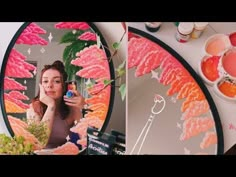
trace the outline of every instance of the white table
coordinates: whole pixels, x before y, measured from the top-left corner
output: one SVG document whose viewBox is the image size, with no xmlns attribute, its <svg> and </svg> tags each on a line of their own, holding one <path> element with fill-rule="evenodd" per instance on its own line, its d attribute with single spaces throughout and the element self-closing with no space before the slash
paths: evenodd
<svg viewBox="0 0 236 177">
<path fill-rule="evenodd" d="M 204 43 L 208 37 L 212 35 L 217 33 L 221 33 L 228 34 L 236 30 L 236 23 L 224 23 L 210 22 L 209 25 L 200 38 L 196 39 L 191 39 L 186 43 L 180 43 L 176 40 L 175 35 L 177 27 L 173 23 L 169 22 L 163 22 L 161 27 L 159 31 L 153 33 L 146 30 L 144 22 L 129 22 L 128 25 L 146 32 L 156 37 L 168 45 L 183 57 L 191 66 L 198 74 L 198 67 L 199 61 L 203 56 L 203 49 Z M 224 147 L 224 153 L 232 146 L 236 143 L 236 103 L 226 101 L 216 95 L 213 89 L 213 87 L 206 85 L 214 101 L 218 111 L 221 121 L 223 129 Z"/>
</svg>

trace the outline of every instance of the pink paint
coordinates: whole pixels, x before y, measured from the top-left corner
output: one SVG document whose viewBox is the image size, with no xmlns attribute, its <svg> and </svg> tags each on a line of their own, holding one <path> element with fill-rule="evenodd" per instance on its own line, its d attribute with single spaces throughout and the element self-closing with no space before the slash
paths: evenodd
<svg viewBox="0 0 236 177">
<path fill-rule="evenodd" d="M 236 31 L 235 33 L 231 33 L 229 36 L 230 41 L 233 46 L 236 46 Z"/>
<path fill-rule="evenodd" d="M 220 37 L 210 42 L 206 47 L 206 52 L 212 55 L 216 56 L 218 55 L 225 50 L 226 46 L 224 42 L 222 37 Z"/>
<path fill-rule="evenodd" d="M 230 129 L 228 130 L 232 130 L 236 131 L 236 126 L 232 123 L 230 123 L 228 128 Z"/>
<path fill-rule="evenodd" d="M 222 64 L 225 71 L 230 75 L 234 77 L 236 77 L 236 50 L 233 50 L 228 52 L 223 56 L 222 60 Z"/>
</svg>

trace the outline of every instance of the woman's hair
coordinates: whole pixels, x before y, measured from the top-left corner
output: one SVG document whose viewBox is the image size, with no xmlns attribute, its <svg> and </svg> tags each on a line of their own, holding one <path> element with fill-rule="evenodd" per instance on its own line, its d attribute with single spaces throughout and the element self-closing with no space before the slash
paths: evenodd
<svg viewBox="0 0 236 177">
<path fill-rule="evenodd" d="M 44 67 L 41 72 L 40 79 L 40 84 L 42 84 L 42 77 L 45 71 L 50 70 L 48 69 L 53 69 L 58 71 L 61 75 L 63 91 L 63 95 L 65 94 L 66 90 L 66 88 L 67 74 L 65 70 L 64 65 L 60 60 L 57 60 L 50 65 L 44 65 Z M 39 100 L 40 91 L 39 91 L 36 97 L 32 99 L 32 105 L 35 112 L 42 118 L 47 108 L 47 105 L 46 105 Z M 63 97 L 62 100 L 59 111 L 60 110 L 62 115 L 62 119 L 65 119 L 67 116 L 69 112 L 69 108 L 68 107 L 65 103 Z"/>
</svg>

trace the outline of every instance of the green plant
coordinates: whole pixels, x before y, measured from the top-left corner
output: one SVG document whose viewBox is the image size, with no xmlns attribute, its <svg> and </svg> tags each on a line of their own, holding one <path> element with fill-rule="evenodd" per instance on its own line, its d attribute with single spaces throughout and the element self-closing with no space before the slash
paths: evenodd
<svg viewBox="0 0 236 177">
<path fill-rule="evenodd" d="M 24 155 L 33 154 L 33 145 L 30 143 L 26 143 L 24 137 L 22 136 L 18 136 L 10 137 L 5 134 L 0 134 L 0 154 L 15 155 Z"/>
<path fill-rule="evenodd" d="M 121 94 L 122 101 L 124 101 L 126 94 L 126 83 L 122 81 L 122 76 L 125 75 L 126 71 L 126 60 L 120 61 L 122 61 L 121 64 L 119 64 L 117 68 L 115 68 L 116 75 L 115 80 L 118 80 L 118 85 L 115 86 L 118 87 L 119 87 L 119 91 Z M 124 38 L 127 33 L 126 31 L 126 27 L 124 27 L 125 30 L 120 40 L 118 41 L 120 42 L 114 42 L 112 46 L 114 50 L 113 54 L 112 55 L 111 59 L 115 56 L 117 55 L 117 57 L 119 60 L 118 51 L 120 49 L 121 43 L 122 42 Z M 110 84 L 110 83 L 114 81 L 112 80 L 104 82 L 105 87 L 106 86 Z"/>
<path fill-rule="evenodd" d="M 28 131 L 36 137 L 43 146 L 45 146 L 48 140 L 49 136 L 49 130 L 47 124 L 44 122 L 27 121 L 28 127 L 25 129 Z"/>
<path fill-rule="evenodd" d="M 117 74 L 116 73 L 116 78 L 114 79 L 119 79 L 119 91 L 121 94 L 122 101 L 124 101 L 126 94 L 126 83 L 124 83 L 126 82 L 122 83 L 122 79 L 121 79 L 124 74 L 125 76 L 126 70 L 126 60 L 123 60 L 123 61 L 115 70 Z M 116 41 L 113 45 L 113 47 L 115 50 L 113 55 L 117 54 L 118 51 L 120 47 L 120 45 L 126 33 L 126 30 L 125 30 L 119 42 L 117 43 Z"/>
<path fill-rule="evenodd" d="M 112 53 L 112 54 L 110 58 L 108 58 L 108 62 L 111 62 L 112 60 L 115 56 L 121 61 L 117 68 L 115 68 L 115 79 L 113 80 L 108 80 L 106 79 L 103 81 L 104 87 L 94 94 L 98 94 L 99 93 L 103 90 L 113 82 L 118 81 L 118 85 L 115 86 L 119 88 L 119 93 L 120 91 L 122 101 L 124 101 L 124 100 L 126 96 L 126 84 L 122 79 L 126 72 L 126 61 L 125 59 L 123 60 L 119 58 L 118 52 L 121 46 L 121 44 L 124 38 L 127 33 L 126 27 L 124 27 L 125 30 L 122 36 L 118 42 L 114 42 L 112 45 L 112 50 L 107 49 Z M 88 88 L 92 87 L 95 83 L 96 82 L 89 82 L 91 83 L 87 85 L 87 89 Z"/>
</svg>

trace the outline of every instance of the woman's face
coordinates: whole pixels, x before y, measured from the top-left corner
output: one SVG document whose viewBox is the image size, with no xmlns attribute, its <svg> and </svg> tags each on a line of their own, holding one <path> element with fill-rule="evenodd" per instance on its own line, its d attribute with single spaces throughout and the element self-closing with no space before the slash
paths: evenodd
<svg viewBox="0 0 236 177">
<path fill-rule="evenodd" d="M 42 85 L 45 90 L 46 95 L 47 95 L 52 98 L 56 100 L 61 99 L 61 98 L 63 94 L 63 89 L 62 78 L 60 72 L 54 69 L 50 69 L 46 71 L 45 71 L 42 76 Z"/>
</svg>

